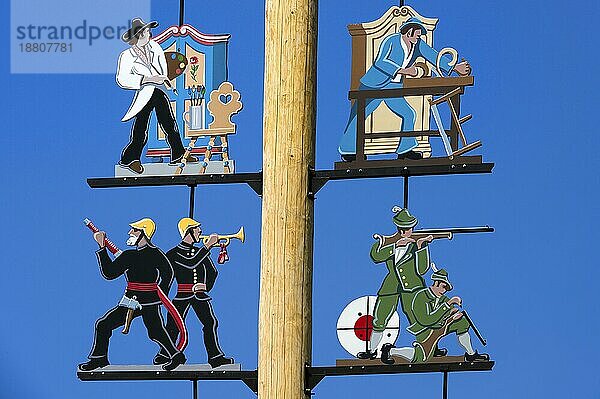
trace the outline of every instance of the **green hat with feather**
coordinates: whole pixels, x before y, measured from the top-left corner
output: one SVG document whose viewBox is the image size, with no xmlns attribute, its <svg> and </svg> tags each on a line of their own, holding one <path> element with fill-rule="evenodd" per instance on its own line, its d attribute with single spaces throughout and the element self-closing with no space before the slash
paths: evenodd
<svg viewBox="0 0 600 399">
<path fill-rule="evenodd" d="M 393 221 L 395 225 L 399 228 L 404 229 L 408 229 L 412 228 L 417 225 L 418 221 L 416 217 L 411 214 L 408 209 L 397 207 L 399 206 L 394 206 L 391 211 L 395 213 L 393 217 Z"/>
</svg>

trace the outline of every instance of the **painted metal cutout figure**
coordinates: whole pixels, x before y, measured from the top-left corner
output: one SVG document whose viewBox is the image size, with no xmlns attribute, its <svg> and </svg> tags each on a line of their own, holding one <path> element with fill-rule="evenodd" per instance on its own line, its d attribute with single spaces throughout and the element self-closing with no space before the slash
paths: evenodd
<svg viewBox="0 0 600 399">
<path fill-rule="evenodd" d="M 206 237 L 202 235 L 201 223 L 187 217 L 181 219 L 178 224 L 178 228 L 182 241 L 175 247 L 168 251 L 166 255 L 172 265 L 177 283 L 177 293 L 173 301 L 175 307 L 184 320 L 191 306 L 203 326 L 204 343 L 208 357 L 208 362 L 213 368 L 234 363 L 234 359 L 226 357 L 219 344 L 217 333 L 218 321 L 214 313 L 208 292 L 213 288 L 218 272 L 210 257 L 210 249 L 217 244 L 223 238 L 214 233 Z M 176 321 L 172 316 L 168 315 L 166 328 L 172 340 L 176 339 L 179 332 Z M 160 352 L 154 357 L 154 364 L 163 364 L 169 362 L 169 355 L 167 349 L 162 347 Z M 243 240 L 243 229 L 240 229 L 240 233 L 234 237 Z M 220 255 L 220 263 L 224 263 L 225 259 Z M 203 246 L 198 247 L 194 245 L 203 242 Z M 223 254 L 223 245 L 221 253 Z"/>
<path fill-rule="evenodd" d="M 130 29 L 122 35 L 122 40 L 130 44 L 130 48 L 122 52 L 118 61 L 116 80 L 121 88 L 137 91 L 127 113 L 123 116 L 122 121 L 127 121 L 135 117 L 129 142 L 122 152 L 119 165 L 139 174 L 143 173 L 144 169 L 140 160 L 143 149 L 148 139 L 148 130 L 151 113 L 155 111 L 159 124 L 165 133 L 170 149 L 171 164 L 176 165 L 180 163 L 185 152 L 176 120 L 171 109 L 170 102 L 165 90 L 172 87 L 168 77 L 167 63 L 163 49 L 151 37 L 150 29 L 158 26 L 158 22 L 154 21 L 146 23 L 140 18 L 133 18 Z M 186 159 L 188 163 L 198 162 L 198 158 L 191 155 Z"/>
<path fill-rule="evenodd" d="M 141 315 L 149 336 L 169 357 L 162 367 L 166 370 L 172 370 L 187 361 L 182 351 L 187 343 L 187 333 L 179 315 L 166 295 L 173 280 L 173 270 L 165 254 L 158 248 L 152 244 L 151 239 L 156 229 L 155 223 L 150 218 L 145 218 L 131 224 L 127 245 L 136 248 L 121 252 L 106 236 L 105 232 L 98 230 L 87 218 L 85 223 L 94 233 L 94 237 L 100 248 L 96 253 L 102 276 L 109 281 L 125 275 L 127 282 L 127 288 L 121 301 L 96 322 L 94 340 L 88 362 L 78 365 L 81 370 L 88 371 L 109 365 L 108 355 L 109 341 L 113 331 L 118 327 L 125 326 L 123 333 L 128 333 L 130 322 L 135 318 Z M 163 324 L 163 320 L 160 308 L 161 303 L 166 307 L 170 315 L 176 319 L 182 337 L 175 346 Z M 108 255 L 107 248 L 116 256 L 114 260 Z"/>
<path fill-rule="evenodd" d="M 449 299 L 444 294 L 454 289 L 448 278 L 448 273 L 442 269 L 433 273 L 431 277 L 433 284 L 429 287 L 420 289 L 415 294 L 410 305 L 410 312 L 406 313 L 410 324 L 408 331 L 415 335 L 416 339 L 412 347 L 397 348 L 391 343 L 384 344 L 381 349 L 381 362 L 388 364 L 396 363 L 392 356 L 399 356 L 411 362 L 424 362 L 430 360 L 435 354 L 435 349 L 439 340 L 450 333 L 456 333 L 459 345 L 465 349 L 464 359 L 469 362 L 478 361 L 489 361 L 489 355 L 483 353 L 479 354 L 473 347 L 469 331 L 473 326 L 465 311 L 460 311 L 456 306 L 462 306 L 462 298 L 455 296 Z M 473 328 L 484 345 L 485 341 L 480 336 L 475 328 Z"/>
<path fill-rule="evenodd" d="M 358 353 L 357 357 L 361 359 L 373 359 L 377 357 L 377 348 L 383 336 L 383 332 L 392 316 L 396 310 L 400 301 L 404 313 L 408 318 L 411 311 L 410 306 L 417 291 L 425 286 L 424 276 L 430 268 L 430 259 L 428 245 L 434 238 L 452 238 L 446 234 L 438 236 L 431 234 L 421 235 L 413 234 L 413 229 L 419 221 L 407 209 L 393 207 L 394 214 L 393 221 L 399 232 L 392 236 L 375 235 L 377 242 L 372 245 L 370 256 L 375 263 L 381 263 L 385 262 L 388 272 L 378 292 L 374 308 L 373 328 L 368 349 L 363 352 Z"/>
<path fill-rule="evenodd" d="M 415 17 L 411 17 L 400 26 L 399 32 L 390 35 L 381 43 L 376 59 L 360 80 L 359 90 L 401 89 L 406 76 L 413 77 L 417 76 L 419 72 L 415 62 L 418 57 L 422 57 L 431 64 L 440 67 L 447 75 L 454 69 L 461 77 L 471 74 L 471 66 L 465 60 L 452 66 L 452 59 L 446 55 L 438 59 L 438 52 L 420 37 L 427 34 L 427 29 L 422 21 Z M 403 96 L 395 98 L 377 98 L 367 99 L 366 104 L 365 117 L 371 115 L 383 101 L 394 114 L 402 118 L 401 131 L 413 131 L 416 117 L 416 113 Z M 355 101 L 352 107 L 348 122 L 338 148 L 343 160 L 352 161 L 356 159 L 357 102 Z M 396 150 L 399 159 L 422 159 L 422 154 L 413 150 L 418 146 L 416 137 L 402 137 Z"/>
</svg>

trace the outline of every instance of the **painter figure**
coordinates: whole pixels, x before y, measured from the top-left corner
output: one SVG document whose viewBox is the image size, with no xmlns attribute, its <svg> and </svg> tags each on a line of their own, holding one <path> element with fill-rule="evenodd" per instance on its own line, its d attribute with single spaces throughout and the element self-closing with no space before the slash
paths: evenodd
<svg viewBox="0 0 600 399">
<path fill-rule="evenodd" d="M 159 124 L 165 133 L 167 142 L 170 148 L 170 164 L 175 165 L 179 164 L 185 152 L 177 124 L 169 103 L 169 99 L 166 92 L 171 85 L 167 77 L 167 65 L 164 52 L 160 45 L 151 39 L 151 29 L 158 26 L 156 20 L 146 23 L 140 18 L 133 18 L 130 29 L 122 35 L 122 40 L 129 44 L 130 48 L 122 52 L 119 57 L 116 79 L 119 86 L 125 89 L 135 90 L 135 95 L 129 109 L 121 121 L 134 120 L 129 142 L 122 152 L 119 165 L 139 174 L 143 173 L 144 169 L 141 160 L 142 151 L 148 139 L 148 128 L 151 114 L 154 110 Z M 197 156 L 189 156 L 186 162 L 191 163 L 198 162 Z"/>
</svg>

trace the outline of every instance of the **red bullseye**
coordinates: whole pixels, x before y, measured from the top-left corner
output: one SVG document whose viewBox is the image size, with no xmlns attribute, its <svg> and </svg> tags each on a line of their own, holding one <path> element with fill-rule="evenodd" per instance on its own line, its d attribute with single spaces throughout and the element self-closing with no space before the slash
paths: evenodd
<svg viewBox="0 0 600 399">
<path fill-rule="evenodd" d="M 355 323 L 354 328 L 354 332 L 357 338 L 363 341 L 369 341 L 372 333 L 373 323 L 373 316 L 369 315 L 364 315 L 359 317 Z"/>
</svg>

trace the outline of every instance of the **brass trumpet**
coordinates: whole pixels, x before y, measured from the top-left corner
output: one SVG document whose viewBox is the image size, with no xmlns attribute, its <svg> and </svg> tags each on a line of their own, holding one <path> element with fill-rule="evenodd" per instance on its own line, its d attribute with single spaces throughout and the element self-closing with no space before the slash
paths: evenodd
<svg viewBox="0 0 600 399">
<path fill-rule="evenodd" d="M 243 243 L 245 240 L 245 236 L 244 227 L 242 226 L 236 234 L 226 235 L 218 235 L 218 238 L 219 242 L 225 239 L 224 246 L 228 246 L 230 243 L 231 239 L 237 239 L 241 241 Z M 210 236 L 202 235 L 198 238 L 200 238 L 204 244 L 205 243 L 207 242 Z"/>
</svg>

